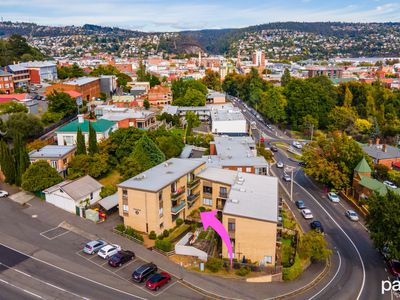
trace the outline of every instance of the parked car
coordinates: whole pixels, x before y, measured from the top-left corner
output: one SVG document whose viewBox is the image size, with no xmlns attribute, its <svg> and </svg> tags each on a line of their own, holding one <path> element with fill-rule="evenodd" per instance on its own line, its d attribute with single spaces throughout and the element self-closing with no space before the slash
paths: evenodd
<svg viewBox="0 0 400 300">
<path fill-rule="evenodd" d="M 272 125 L 268 124 L 266 124 L 266 127 L 271 130 L 273 129 Z"/>
<path fill-rule="evenodd" d="M 320 221 L 314 221 L 310 223 L 310 225 L 311 229 L 312 229 L 321 233 L 324 233 L 324 230 L 322 225 Z"/>
<path fill-rule="evenodd" d="M 284 166 L 283 162 L 282 161 L 278 161 L 276 166 L 278 167 L 276 168 L 283 168 Z"/>
<path fill-rule="evenodd" d="M 153 263 L 148 263 L 139 267 L 134 271 L 132 275 L 132 279 L 137 282 L 142 282 L 153 273 L 157 272 L 157 266 Z"/>
<path fill-rule="evenodd" d="M 397 186 L 392 182 L 387 180 L 382 183 L 389 187 L 393 189 L 397 189 Z"/>
<path fill-rule="evenodd" d="M 9 193 L 7 191 L 1 190 L 0 191 L 0 197 L 5 197 L 9 196 Z"/>
<path fill-rule="evenodd" d="M 301 143 L 297 141 L 293 141 L 292 145 L 296 148 L 298 149 L 302 149 L 303 147 Z"/>
<path fill-rule="evenodd" d="M 312 213 L 310 209 L 303 209 L 301 212 L 304 218 L 307 219 L 312 219 L 313 217 Z"/>
<path fill-rule="evenodd" d="M 298 164 L 300 165 L 298 166 L 305 167 L 306 165 L 307 164 L 303 161 L 300 161 Z"/>
<path fill-rule="evenodd" d="M 100 249 L 106 245 L 108 243 L 102 240 L 94 240 L 89 242 L 84 246 L 83 252 L 87 253 L 88 254 L 94 254 L 100 250 Z"/>
<path fill-rule="evenodd" d="M 103 247 L 98 251 L 98 255 L 102 258 L 104 259 L 108 259 L 122 249 L 121 248 L 119 245 L 114 244 L 110 244 Z"/>
<path fill-rule="evenodd" d="M 391 274 L 397 278 L 400 278 L 400 261 L 398 260 L 391 259 L 387 261 L 388 269 Z"/>
<path fill-rule="evenodd" d="M 340 198 L 339 197 L 336 193 L 332 192 L 329 192 L 328 195 L 329 200 L 331 200 L 331 201 L 336 203 L 340 202 Z"/>
<path fill-rule="evenodd" d="M 146 281 L 146 287 L 152 290 L 157 290 L 166 284 L 171 280 L 171 275 L 166 272 L 161 272 L 153 275 Z"/>
<path fill-rule="evenodd" d="M 356 212 L 352 210 L 347 210 L 345 213 L 346 216 L 352 221 L 359 221 L 359 218 Z"/>
<path fill-rule="evenodd" d="M 135 256 L 134 252 L 130 251 L 121 251 L 123 250 L 119 251 L 115 254 L 110 257 L 108 261 L 108 264 L 113 267 L 120 267 L 127 262 L 132 260 L 136 257 Z"/>
<path fill-rule="evenodd" d="M 295 200 L 295 205 L 296 205 L 298 209 L 305 209 L 306 207 L 303 200 L 297 200 L 296 202 Z"/>
<path fill-rule="evenodd" d="M 271 151 L 274 152 L 278 152 L 278 148 L 274 145 L 271 146 Z"/>
<path fill-rule="evenodd" d="M 284 174 L 282 177 L 285 182 L 290 182 L 291 180 L 291 176 L 287 174 Z"/>
</svg>

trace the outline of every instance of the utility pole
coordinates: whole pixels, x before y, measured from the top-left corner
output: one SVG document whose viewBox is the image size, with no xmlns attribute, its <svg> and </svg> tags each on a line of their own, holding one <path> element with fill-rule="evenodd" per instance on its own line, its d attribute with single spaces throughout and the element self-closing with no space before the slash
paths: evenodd
<svg viewBox="0 0 400 300">
<path fill-rule="evenodd" d="M 291 173 L 291 187 L 290 198 L 293 203 L 293 183 L 294 177 L 293 173 L 294 175 L 293 171 L 294 172 L 292 168 Z"/>
</svg>

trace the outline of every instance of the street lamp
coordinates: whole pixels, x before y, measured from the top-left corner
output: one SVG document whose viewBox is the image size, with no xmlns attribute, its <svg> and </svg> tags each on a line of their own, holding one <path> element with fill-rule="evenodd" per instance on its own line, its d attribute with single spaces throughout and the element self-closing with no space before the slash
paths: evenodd
<svg viewBox="0 0 400 300">
<path fill-rule="evenodd" d="M 290 199 L 293 203 L 293 189 L 294 173 L 295 167 L 285 167 L 285 173 L 290 172 L 291 172 L 291 179 L 290 184 L 291 182 L 290 191 Z"/>
</svg>

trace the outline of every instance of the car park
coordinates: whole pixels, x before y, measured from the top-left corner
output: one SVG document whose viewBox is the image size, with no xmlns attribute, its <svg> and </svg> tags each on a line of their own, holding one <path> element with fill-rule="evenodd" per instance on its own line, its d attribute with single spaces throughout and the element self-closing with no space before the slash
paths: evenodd
<svg viewBox="0 0 400 300">
<path fill-rule="evenodd" d="M 312 213 L 310 209 L 303 209 L 301 212 L 304 218 L 307 219 L 312 219 L 313 217 Z"/>
<path fill-rule="evenodd" d="M 389 187 L 393 189 L 397 189 L 397 186 L 392 182 L 387 180 L 382 183 Z"/>
<path fill-rule="evenodd" d="M 156 272 L 157 272 L 157 266 L 153 263 L 148 263 L 143 265 L 142 265 L 135 270 L 132 274 L 132 279 L 137 282 L 142 282 L 146 279 L 151 275 Z"/>
<path fill-rule="evenodd" d="M 303 200 L 299 200 L 295 201 L 295 204 L 298 209 L 304 209 L 306 208 L 305 204 Z"/>
<path fill-rule="evenodd" d="M 121 248 L 119 245 L 114 244 L 110 244 L 101 248 L 98 252 L 98 256 L 99 256 L 104 259 L 108 259 L 122 249 Z"/>
<path fill-rule="evenodd" d="M 106 242 L 102 240 L 94 240 L 89 242 L 84 246 L 83 252 L 91 255 L 96 253 L 103 247 L 107 245 L 107 242 Z"/>
<path fill-rule="evenodd" d="M 324 230 L 322 225 L 321 222 L 316 220 L 316 221 L 311 222 L 310 225 L 311 229 L 317 231 L 321 233 L 324 233 Z"/>
<path fill-rule="evenodd" d="M 132 260 L 136 257 L 135 256 L 134 252 L 130 251 L 126 251 L 120 250 L 122 251 L 119 251 L 115 254 L 110 257 L 108 261 L 108 264 L 113 267 L 120 267 L 127 262 Z"/>
<path fill-rule="evenodd" d="M 347 210 L 345 213 L 346 216 L 352 221 L 359 221 L 359 218 L 356 212 L 352 210 Z"/>
<path fill-rule="evenodd" d="M 400 262 L 399 260 L 391 259 L 387 261 L 387 263 L 388 269 L 391 274 L 392 275 L 397 278 L 400 278 Z"/>
<path fill-rule="evenodd" d="M 283 162 L 282 161 L 278 161 L 276 165 L 278 169 L 279 168 L 283 168 L 284 166 Z"/>
<path fill-rule="evenodd" d="M 340 202 L 340 198 L 339 197 L 336 193 L 332 192 L 329 192 L 328 195 L 328 199 L 332 201 L 333 202 L 337 203 Z"/>
<path fill-rule="evenodd" d="M 171 275 L 166 272 L 162 272 L 152 275 L 146 282 L 146 287 L 149 289 L 157 291 L 159 289 L 166 284 L 171 280 Z"/>
<path fill-rule="evenodd" d="M 0 197 L 5 197 L 9 196 L 9 193 L 7 191 L 1 190 L 0 191 Z"/>
<path fill-rule="evenodd" d="M 284 174 L 282 177 L 282 179 L 286 182 L 291 182 L 291 176 L 287 174 Z"/>
</svg>

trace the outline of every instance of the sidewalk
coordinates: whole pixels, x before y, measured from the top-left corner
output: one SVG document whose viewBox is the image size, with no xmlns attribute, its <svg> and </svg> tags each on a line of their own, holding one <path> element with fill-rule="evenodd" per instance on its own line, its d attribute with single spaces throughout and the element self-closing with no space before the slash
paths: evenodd
<svg viewBox="0 0 400 300">
<path fill-rule="evenodd" d="M 255 283 L 248 283 L 243 280 L 238 280 L 226 279 L 214 276 L 210 276 L 186 270 L 159 253 L 151 251 L 140 245 L 110 231 L 106 222 L 99 225 L 64 211 L 50 204 L 35 198 L 29 202 L 30 207 L 25 209 L 24 212 L 29 215 L 35 215 L 44 223 L 48 224 L 50 228 L 62 225 L 63 227 L 67 226 L 72 231 L 85 237 L 90 239 L 95 237 L 104 239 L 111 243 L 115 243 L 119 244 L 124 248 L 134 251 L 137 256 L 146 261 L 152 261 L 160 267 L 180 279 L 191 287 L 197 290 L 204 290 L 206 295 L 214 294 L 215 297 L 229 299 L 258 299 L 273 298 L 301 288 L 312 282 L 324 269 L 324 264 L 313 264 L 306 270 L 298 280 L 291 282 Z"/>
</svg>

